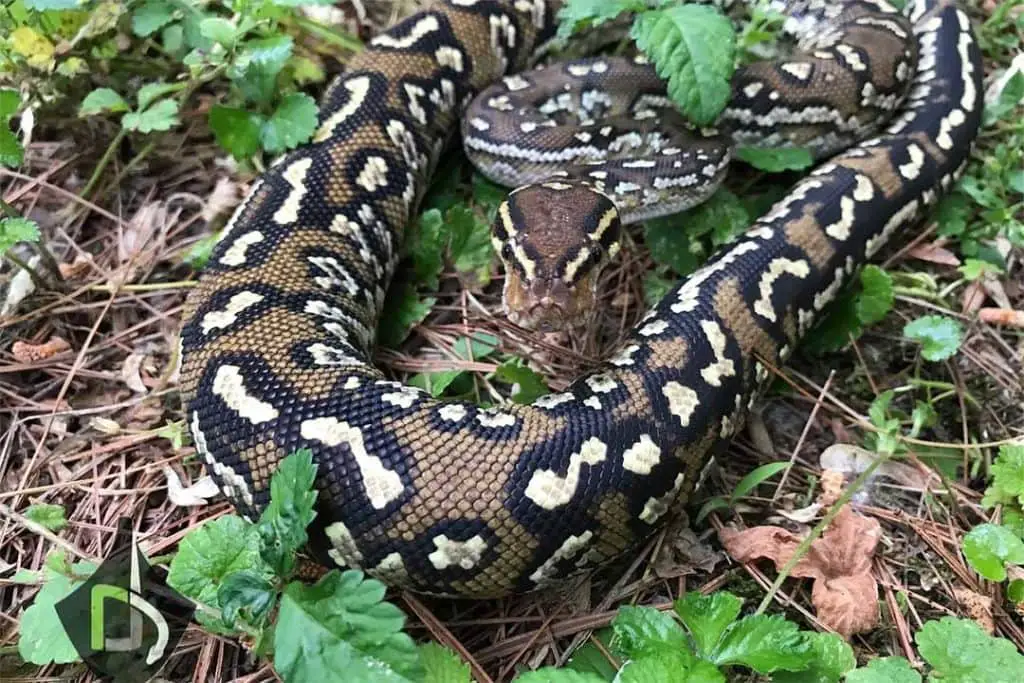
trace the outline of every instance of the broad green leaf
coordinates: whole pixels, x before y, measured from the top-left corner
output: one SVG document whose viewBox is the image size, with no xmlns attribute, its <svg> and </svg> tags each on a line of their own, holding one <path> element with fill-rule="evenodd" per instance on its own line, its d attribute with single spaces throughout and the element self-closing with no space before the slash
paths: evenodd
<svg viewBox="0 0 1024 683">
<path fill-rule="evenodd" d="M 768 148 L 748 147 L 744 146 L 735 149 L 735 157 L 762 171 L 773 173 L 795 170 L 800 170 L 810 167 L 815 162 L 809 150 L 801 147 L 787 148 Z"/>
<path fill-rule="evenodd" d="M 461 337 L 456 340 L 452 347 L 452 351 L 460 358 L 467 360 L 477 360 L 485 358 L 493 353 L 498 347 L 500 341 L 496 336 L 486 333 L 480 332 L 476 332 L 470 337 Z"/>
<path fill-rule="evenodd" d="M 726 683 L 725 677 L 712 665 L 706 662 L 698 662 L 702 666 L 696 673 L 694 669 L 698 663 L 681 650 L 673 651 L 669 650 L 654 656 L 648 656 L 626 662 L 615 679 L 615 683 Z"/>
<path fill-rule="evenodd" d="M 814 651 L 814 655 L 808 668 L 800 671 L 779 671 L 773 674 L 773 683 L 838 683 L 845 674 L 856 667 L 856 658 L 850 645 L 839 636 L 831 633 L 807 633 L 807 637 L 810 641 Z"/>
<path fill-rule="evenodd" d="M 975 570 L 985 578 L 992 581 L 1004 581 L 1007 576 L 1005 564 L 1024 565 L 1024 541 L 1010 530 L 1002 526 L 988 523 L 976 526 L 964 537 L 963 544 L 964 555 Z"/>
<path fill-rule="evenodd" d="M 1024 505 L 1024 444 L 1006 444 L 1000 447 L 999 454 L 991 466 L 992 482 L 986 491 L 982 501 L 983 507 L 990 508 L 1001 503 L 1011 503 Z"/>
<path fill-rule="evenodd" d="M 759 485 L 781 472 L 789 468 L 791 463 L 787 461 L 770 463 L 760 466 L 742 478 L 735 488 L 730 497 L 733 503 L 740 498 L 744 497 Z"/>
<path fill-rule="evenodd" d="M 55 50 L 53 43 L 47 37 L 28 26 L 20 26 L 10 33 L 9 37 L 11 49 L 17 54 L 23 57 L 28 65 L 39 70 L 47 70 L 52 63 Z"/>
<path fill-rule="evenodd" d="M 1019 605 L 1024 602 L 1024 579 L 1014 579 L 1008 583 L 1006 591 L 1007 599 L 1013 603 Z"/>
<path fill-rule="evenodd" d="M 497 367 L 494 374 L 497 379 L 513 386 L 511 398 L 515 403 L 524 404 L 530 404 L 539 397 L 550 392 L 543 377 L 528 367 L 519 359 L 510 359 Z"/>
<path fill-rule="evenodd" d="M 872 659 L 864 668 L 857 669 L 847 674 L 846 683 L 921 683 L 922 679 L 920 674 L 912 668 L 909 662 L 904 657 L 885 657 Z"/>
<path fill-rule="evenodd" d="M 717 9 L 701 5 L 674 5 L 643 13 L 635 19 L 631 33 L 639 48 L 651 58 L 660 77 L 668 79 L 668 93 L 687 117 L 697 125 L 708 125 L 714 122 L 731 97 L 731 78 L 734 70 L 735 34 L 729 20 Z"/>
<path fill-rule="evenodd" d="M 309 449 L 301 449 L 284 458 L 271 478 L 270 502 L 261 515 L 257 527 L 263 542 L 261 555 L 266 563 L 274 568 L 278 576 L 288 576 L 294 565 L 294 553 L 307 542 L 307 527 L 317 515 L 314 508 L 317 496 L 314 484 L 317 468 Z"/>
<path fill-rule="evenodd" d="M 74 578 L 55 571 L 48 566 L 45 570 L 46 582 L 34 598 L 33 603 L 21 614 L 18 638 L 18 654 L 26 662 L 40 666 L 69 663 L 79 661 L 80 657 L 61 622 L 56 610 L 56 604 L 66 597 L 96 569 L 95 564 L 78 562 L 70 568 Z"/>
<path fill-rule="evenodd" d="M 132 15 L 132 29 L 134 34 L 140 37 L 148 37 L 171 23 L 174 19 L 175 8 L 171 3 L 160 0 L 149 0 L 133 10 Z"/>
<path fill-rule="evenodd" d="M 6 88 L 0 88 L 0 121 L 5 122 L 9 121 L 17 112 L 21 104 L 21 99 L 17 90 Z"/>
<path fill-rule="evenodd" d="M 248 101 L 264 104 L 269 103 L 276 94 L 277 77 L 283 67 L 292 54 L 293 42 L 289 35 L 277 35 L 267 38 L 247 41 L 242 48 L 230 71 L 229 75 Z"/>
<path fill-rule="evenodd" d="M 25 517 L 41 525 L 51 531 L 55 532 L 64 528 L 67 524 L 64 507 L 60 505 L 42 503 L 38 503 L 29 506 L 24 513 Z"/>
<path fill-rule="evenodd" d="M 612 650 L 624 659 L 636 659 L 648 656 L 656 656 L 666 651 L 689 651 L 686 635 L 679 623 L 671 614 L 651 607 L 621 606 L 612 623 L 613 633 Z"/>
<path fill-rule="evenodd" d="M 220 17 L 207 17 L 201 21 L 199 26 L 201 35 L 214 42 L 229 48 L 233 46 L 238 34 L 238 30 L 234 23 L 227 19 Z"/>
<path fill-rule="evenodd" d="M 79 113 L 82 117 L 107 112 L 116 113 L 128 111 L 128 105 L 119 94 L 109 88 L 99 88 L 92 91 L 85 97 L 80 106 Z"/>
<path fill-rule="evenodd" d="M 0 255 L 19 242 L 38 242 L 40 238 L 39 227 L 34 221 L 21 217 L 0 218 Z"/>
<path fill-rule="evenodd" d="M 971 216 L 971 207 L 968 199 L 962 192 L 954 191 L 945 197 L 936 208 L 936 219 L 939 227 L 937 232 L 941 236 L 960 236 L 966 232 L 968 221 Z"/>
<path fill-rule="evenodd" d="M 260 559 L 260 540 L 254 527 L 237 516 L 229 515 L 208 522 L 188 533 L 179 544 L 178 551 L 170 563 L 167 584 L 187 597 L 212 608 L 219 609 L 218 593 L 222 580 L 231 573 L 243 570 L 256 568 L 269 577 L 269 571 Z M 216 632 L 228 633 L 232 631 L 230 625 L 202 611 L 197 611 L 197 619 Z"/>
<path fill-rule="evenodd" d="M 218 589 L 217 598 L 224 621 L 232 626 L 240 616 L 247 623 L 263 626 L 275 602 L 277 593 L 266 573 L 252 569 L 243 569 L 226 574 Z"/>
<path fill-rule="evenodd" d="M 796 624 L 778 616 L 761 614 L 748 616 L 730 625 L 717 647 L 712 659 L 717 666 L 744 665 L 762 674 L 782 670 L 797 671 L 806 668 L 814 658 L 815 653 L 806 634 L 800 633 Z"/>
<path fill-rule="evenodd" d="M 856 306 L 858 319 L 864 324 L 872 324 L 880 321 L 887 315 L 892 308 L 894 301 L 893 281 L 890 275 L 877 266 L 868 264 L 860 274 L 861 293 L 857 297 Z"/>
<path fill-rule="evenodd" d="M 292 149 L 308 141 L 316 129 L 318 112 L 316 103 L 310 96 L 296 92 L 285 97 L 268 120 L 263 123 L 260 136 L 264 149 L 273 154 Z"/>
<path fill-rule="evenodd" d="M 606 683 L 604 679 L 595 674 L 578 672 L 570 669 L 557 669 L 553 667 L 544 667 L 537 670 L 521 674 L 514 679 L 512 683 Z"/>
<path fill-rule="evenodd" d="M 958 269 L 966 279 L 973 281 L 980 279 L 987 274 L 1001 274 L 1005 271 L 997 265 L 981 259 L 967 258 L 964 262 Z"/>
<path fill-rule="evenodd" d="M 928 361 L 941 361 L 952 357 L 959 349 L 962 339 L 962 327 L 958 321 L 944 316 L 936 315 L 927 315 L 909 323 L 904 327 L 903 334 L 906 338 L 920 342 L 922 346 L 922 356 Z"/>
<path fill-rule="evenodd" d="M 1003 638 L 995 638 L 986 634 L 974 621 L 944 616 L 941 620 L 927 622 L 914 636 L 920 653 L 933 670 L 928 680 L 945 683 L 1017 683 L 1024 679 L 1024 658 L 1012 642 Z"/>
<path fill-rule="evenodd" d="M 261 117 L 257 114 L 236 108 L 216 105 L 211 108 L 209 116 L 209 125 L 219 145 L 239 161 L 249 158 L 259 150 L 260 142 Z"/>
<path fill-rule="evenodd" d="M 125 114 L 122 120 L 123 127 L 128 130 L 135 130 L 141 133 L 148 133 L 156 131 L 166 131 L 179 123 L 178 114 L 179 105 L 176 100 L 164 99 L 158 101 L 143 112 L 129 112 Z"/>
<path fill-rule="evenodd" d="M 439 276 L 443 269 L 447 239 L 442 212 L 435 208 L 422 212 L 409 240 L 407 249 L 412 259 L 413 267 L 416 277 L 416 281 L 432 291 L 436 291 L 439 286 Z"/>
<path fill-rule="evenodd" d="M 475 172 L 472 177 L 473 203 L 477 206 L 482 207 L 485 211 L 488 221 L 493 222 L 500 204 L 508 196 L 508 189 L 494 183 L 478 172 Z"/>
<path fill-rule="evenodd" d="M 595 27 L 614 19 L 624 12 L 641 12 L 647 9 L 647 3 L 643 0 L 569 0 L 560 9 L 558 15 L 559 24 L 558 35 L 562 38 L 568 38 L 576 31 L 585 26 Z"/>
<path fill-rule="evenodd" d="M 445 214 L 447 226 L 450 234 L 449 251 L 453 263 L 457 272 L 470 277 L 472 283 L 483 286 L 490 281 L 490 267 L 493 260 L 493 248 L 491 238 L 490 225 L 480 219 L 469 207 L 460 204 L 452 207 Z"/>
<path fill-rule="evenodd" d="M 353 570 L 342 572 L 333 570 L 311 587 L 295 581 L 288 585 L 281 600 L 274 637 L 274 667 L 285 681 L 336 681 L 340 672 L 344 672 L 345 679 L 365 683 L 402 683 L 423 678 L 418 651 L 411 638 L 402 631 L 406 618 L 399 608 L 384 600 L 385 586 L 378 581 L 364 578 L 361 572 Z"/>
<path fill-rule="evenodd" d="M 698 592 L 690 592 L 675 602 L 675 609 L 695 642 L 697 653 L 704 657 L 710 657 L 728 626 L 736 620 L 739 616 L 743 601 L 738 597 L 723 590 L 706 596 Z"/>
<path fill-rule="evenodd" d="M 149 83 L 141 87 L 138 92 L 136 98 L 139 110 L 145 110 L 156 100 L 165 95 L 182 90 L 187 85 L 183 82 L 177 83 L 167 83 L 158 82 L 154 83 Z"/>
<path fill-rule="evenodd" d="M 407 336 L 412 327 L 424 320 L 431 310 L 437 299 L 428 297 L 421 300 L 414 287 L 406 282 L 391 289 L 385 303 L 378 328 L 378 339 L 383 346 L 393 348 L 398 346 Z"/>
<path fill-rule="evenodd" d="M 592 673 L 609 682 L 613 681 L 619 668 L 611 662 L 606 654 L 608 650 L 608 646 L 613 636 L 613 629 L 609 626 L 601 629 L 591 635 L 585 643 L 572 652 L 571 658 L 566 664 L 567 668 L 583 673 Z"/>
<path fill-rule="evenodd" d="M 426 673 L 423 683 L 472 683 L 470 668 L 468 664 L 464 662 L 452 651 L 436 643 L 430 642 L 419 647 L 420 660 Z"/>
</svg>

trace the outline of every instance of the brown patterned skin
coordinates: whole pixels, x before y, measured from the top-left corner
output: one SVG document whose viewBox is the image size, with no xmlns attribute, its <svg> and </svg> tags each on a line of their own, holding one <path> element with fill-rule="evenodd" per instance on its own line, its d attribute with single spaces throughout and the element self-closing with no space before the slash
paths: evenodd
<svg viewBox="0 0 1024 683">
<path fill-rule="evenodd" d="M 968 18 L 951 0 L 927 0 L 911 13 L 921 61 L 905 106 L 884 132 L 821 165 L 738 240 L 665 297 L 602 368 L 532 405 L 483 409 L 468 403 L 435 401 L 416 389 L 389 382 L 369 362 L 376 321 L 400 241 L 461 107 L 504 72 L 517 70 L 552 28 L 554 6 L 540 1 L 455 0 L 402 22 L 373 42 L 323 98 L 320 129 L 311 143 L 286 156 L 262 177 L 230 223 L 189 301 L 182 332 L 182 388 L 196 447 L 225 494 L 245 515 L 255 515 L 268 501 L 268 480 L 281 458 L 299 447 L 311 448 L 318 466 L 319 512 L 311 532 L 324 560 L 360 567 L 391 584 L 441 594 L 482 597 L 529 590 L 616 558 L 647 538 L 690 494 L 708 462 L 738 427 L 770 364 L 780 364 L 856 268 L 949 188 L 966 163 L 979 124 L 981 63 Z"/>
</svg>

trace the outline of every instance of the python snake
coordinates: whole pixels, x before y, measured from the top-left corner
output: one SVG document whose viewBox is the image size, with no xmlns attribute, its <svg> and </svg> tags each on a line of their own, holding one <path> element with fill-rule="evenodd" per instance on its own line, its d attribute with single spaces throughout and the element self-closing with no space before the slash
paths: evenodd
<svg viewBox="0 0 1024 683">
<path fill-rule="evenodd" d="M 531 589 L 613 560 L 643 541 L 687 500 L 706 467 L 739 427 L 768 370 L 785 361 L 820 312 L 863 263 L 949 189 L 966 164 L 981 119 L 981 60 L 967 15 L 950 0 L 922 0 L 909 13 L 919 56 L 905 103 L 881 133 L 829 159 L 801 181 L 744 235 L 664 296 L 603 366 L 529 406 L 505 405 L 486 409 L 467 402 L 434 400 L 420 390 L 387 380 L 370 362 L 375 328 L 403 237 L 443 148 L 468 101 L 507 72 L 515 77 L 553 33 L 558 2 L 543 0 L 454 0 L 406 19 L 373 40 L 322 97 L 319 128 L 310 143 L 286 155 L 257 180 L 228 225 L 187 305 L 181 337 L 183 400 L 197 450 L 226 497 L 246 516 L 255 516 L 268 501 L 270 477 L 283 457 L 301 447 L 311 448 L 318 466 L 318 517 L 311 529 L 311 545 L 322 560 L 360 568 L 390 584 L 435 594 L 488 598 Z M 746 108 L 735 101 L 729 106 L 744 126 L 777 130 L 783 111 L 790 120 L 846 119 L 827 92 L 792 109 L 784 103 L 797 84 L 813 79 L 832 46 L 837 78 L 856 83 L 875 57 L 856 47 L 839 48 L 825 30 L 820 37 L 822 53 L 766 69 L 743 87 L 782 94 Z M 862 30 L 896 31 L 902 25 L 876 0 L 813 1 L 811 9 L 855 5 L 865 9 Z M 870 94 L 845 87 L 840 96 L 865 99 Z"/>
</svg>

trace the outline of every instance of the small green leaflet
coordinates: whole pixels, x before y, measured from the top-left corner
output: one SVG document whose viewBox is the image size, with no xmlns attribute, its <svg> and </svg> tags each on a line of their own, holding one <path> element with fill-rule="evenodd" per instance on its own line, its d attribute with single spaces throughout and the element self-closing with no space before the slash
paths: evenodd
<svg viewBox="0 0 1024 683">
<path fill-rule="evenodd" d="M 229 20 L 221 17 L 208 17 L 201 20 L 199 26 L 201 35 L 209 39 L 214 42 L 229 48 L 233 45 L 238 35 L 238 30 L 234 24 Z"/>
<path fill-rule="evenodd" d="M 718 9 L 702 5 L 689 4 L 670 6 L 640 14 L 634 21 L 631 33 L 638 46 L 653 62 L 660 77 L 668 79 L 668 91 L 670 96 L 680 107 L 684 115 L 697 125 L 708 125 L 714 122 L 731 97 L 731 78 L 734 70 L 735 36 L 731 23 Z"/>
<path fill-rule="evenodd" d="M 945 683 L 1018 683 L 1024 679 L 1024 658 L 1010 640 L 989 636 L 972 620 L 945 617 L 940 620 L 927 622 L 915 636 L 920 654 L 933 669 L 929 679 Z"/>
<path fill-rule="evenodd" d="M 706 596 L 694 591 L 688 593 L 675 602 L 675 609 L 693 638 L 698 655 L 709 658 L 715 650 L 725 631 L 739 616 L 743 601 L 735 595 L 722 591 Z"/>
<path fill-rule="evenodd" d="M 476 331 L 471 338 L 461 337 L 452 345 L 452 352 L 459 358 L 467 361 L 480 360 L 487 357 L 497 349 L 499 341 L 496 336 Z M 458 369 L 453 369 L 425 374 L 419 374 L 410 379 L 410 384 L 428 390 L 434 398 L 440 397 L 456 378 L 464 374 L 464 370 Z"/>
<path fill-rule="evenodd" d="M 856 659 L 852 647 L 838 635 L 831 633 L 807 633 L 806 636 L 813 648 L 813 655 L 807 668 L 799 671 L 779 671 L 773 674 L 772 683 L 836 683 L 842 679 L 843 675 L 856 668 Z"/>
<path fill-rule="evenodd" d="M 0 254 L 2 254 L 19 242 L 38 242 L 40 238 L 39 227 L 34 221 L 21 217 L 0 218 Z"/>
<path fill-rule="evenodd" d="M 861 272 L 860 279 L 862 290 L 856 301 L 856 309 L 858 320 L 866 326 L 881 321 L 891 311 L 895 298 L 891 276 L 878 266 L 869 263 Z"/>
<path fill-rule="evenodd" d="M 558 14 L 559 25 L 557 34 L 559 38 L 565 39 L 584 26 L 595 27 L 612 20 L 624 12 L 642 12 L 648 8 L 648 4 L 643 0 L 569 0 L 561 8 Z"/>
<path fill-rule="evenodd" d="M 18 138 L 10 128 L 10 120 L 17 111 L 20 105 L 20 96 L 16 90 L 4 88 L 0 90 L 0 165 L 11 167 L 17 167 L 23 162 L 24 150 Z"/>
<path fill-rule="evenodd" d="M 544 667 L 535 671 L 523 673 L 514 679 L 512 683 L 607 683 L 603 678 L 595 674 L 579 672 L 569 669 L 557 669 L 553 667 Z"/>
<path fill-rule="evenodd" d="M 401 683 L 423 679 L 418 650 L 410 637 L 402 632 L 406 618 L 397 606 L 384 601 L 385 587 L 378 581 L 364 578 L 361 572 L 353 570 L 342 572 L 333 569 L 312 587 L 295 581 L 288 585 L 281 600 L 274 637 L 274 666 L 283 679 L 292 683 L 338 680 L 338 672 L 344 672 L 345 679 L 365 683 Z"/>
<path fill-rule="evenodd" d="M 149 0 L 141 5 L 136 7 L 132 13 L 132 29 L 134 34 L 140 37 L 147 37 L 153 34 L 173 21 L 175 9 L 171 3 L 160 0 Z"/>
<path fill-rule="evenodd" d="M 129 109 L 128 105 L 120 95 L 110 88 L 99 88 L 90 92 L 83 100 L 79 108 L 79 115 L 86 116 L 107 112 L 115 113 L 124 112 Z"/>
<path fill-rule="evenodd" d="M 148 108 L 141 112 L 127 112 L 122 119 L 122 126 L 127 130 L 133 130 L 143 133 L 158 131 L 166 131 L 179 123 L 178 114 L 179 105 L 176 100 L 165 99 L 158 101 Z"/>
<path fill-rule="evenodd" d="M 295 552 L 307 542 L 306 528 L 316 516 L 315 505 L 317 494 L 314 484 L 317 468 L 312 459 L 312 452 L 308 449 L 301 449 L 284 458 L 271 478 L 271 494 L 270 503 L 262 513 L 256 528 L 262 539 L 261 557 L 278 575 L 288 577 L 295 563 Z"/>
<path fill-rule="evenodd" d="M 260 136 L 263 148 L 272 154 L 276 154 L 292 149 L 308 141 L 316 130 L 318 113 L 316 102 L 308 95 L 301 93 L 296 93 L 285 96 L 268 120 L 263 121 Z"/>
<path fill-rule="evenodd" d="M 944 316 L 936 315 L 928 315 L 908 323 L 903 330 L 903 335 L 907 338 L 922 343 L 921 355 L 927 360 L 932 361 L 941 361 L 952 357 L 959 349 L 962 339 L 962 327 L 958 321 Z"/>
<path fill-rule="evenodd" d="M 872 659 L 866 667 L 849 672 L 844 683 L 921 683 L 922 679 L 919 673 L 911 667 L 910 663 L 904 657 L 886 657 Z"/>
<path fill-rule="evenodd" d="M 414 286 L 408 283 L 403 283 L 391 288 L 385 302 L 384 309 L 378 328 L 378 338 L 381 344 L 387 347 L 397 347 L 407 336 L 413 326 L 423 321 L 429 313 L 436 301 L 434 297 L 428 297 L 421 300 Z"/>
<path fill-rule="evenodd" d="M 237 160 L 242 160 L 252 156 L 259 150 L 260 143 L 261 117 L 257 114 L 236 108 L 216 105 L 211 108 L 209 115 L 209 125 L 219 145 L 230 153 Z"/>
<path fill-rule="evenodd" d="M 43 503 L 38 503 L 29 506 L 24 513 L 25 517 L 41 525 L 47 529 L 54 532 L 59 531 L 68 525 L 65 516 L 65 510 L 63 506 L 59 505 Z"/>
<path fill-rule="evenodd" d="M 975 527 L 963 538 L 963 553 L 973 568 L 987 580 L 1000 582 L 1008 578 L 1005 566 L 1009 564 L 1020 565 L 1024 564 L 1024 541 L 1008 528 L 994 524 L 986 523 Z"/>
<path fill-rule="evenodd" d="M 891 276 L 876 265 L 867 265 L 862 271 L 859 279 L 856 284 L 844 290 L 827 310 L 827 314 L 815 329 L 815 334 L 810 335 L 805 342 L 807 348 L 818 353 L 836 351 L 846 346 L 851 338 L 856 339 L 862 334 L 865 325 L 872 324 L 884 318 L 889 312 L 895 299 L 893 285 Z"/>
<path fill-rule="evenodd" d="M 759 485 L 783 471 L 789 468 L 791 463 L 787 461 L 769 463 L 760 466 L 742 478 L 735 488 L 730 497 L 730 501 L 734 503 L 739 499 L 751 492 Z"/>
<path fill-rule="evenodd" d="M 419 647 L 420 660 L 424 669 L 425 675 L 423 683 L 472 683 L 469 665 L 464 662 L 452 651 L 436 643 L 430 642 Z"/>
<path fill-rule="evenodd" d="M 992 481 L 985 493 L 981 504 L 986 508 L 991 508 L 999 504 L 1007 504 L 1024 506 L 1024 444 L 1006 444 L 1000 447 L 999 454 L 991 467 Z"/>
<path fill-rule="evenodd" d="M 530 404 L 540 396 L 547 394 L 549 390 L 543 377 L 526 366 L 521 359 L 511 359 L 504 362 L 496 368 L 494 375 L 498 380 L 513 385 L 514 389 L 511 398 L 515 403 L 524 404 Z"/>
<path fill-rule="evenodd" d="M 620 608 L 612 623 L 613 632 L 612 647 L 613 651 L 624 659 L 636 659 L 649 656 L 658 656 L 666 652 L 688 651 L 688 645 L 684 631 L 673 615 L 650 607 L 625 605 Z"/>
<path fill-rule="evenodd" d="M 239 617 L 243 617 L 246 622 L 262 627 L 268 620 L 269 614 L 275 603 L 277 595 L 275 588 L 267 574 L 256 569 L 245 568 L 226 574 L 217 591 L 217 598 L 225 623 L 234 625 Z"/>
<path fill-rule="evenodd" d="M 24 661 L 40 666 L 75 662 L 80 659 L 57 614 L 55 605 L 68 595 L 96 569 L 94 564 L 78 561 L 70 568 L 75 579 L 48 566 L 45 570 L 46 582 L 36 595 L 32 604 L 21 616 L 19 626 L 18 653 Z"/>
<path fill-rule="evenodd" d="M 726 631 L 710 659 L 719 667 L 740 664 L 763 674 L 781 670 L 797 671 L 807 668 L 813 659 L 815 653 L 805 634 L 801 633 L 796 624 L 776 615 L 754 614 L 733 623 Z"/>
<path fill-rule="evenodd" d="M 809 167 L 815 163 L 809 150 L 805 148 L 770 148 L 740 147 L 735 150 L 735 157 L 760 170 L 773 173 L 795 170 L 801 170 Z"/>
</svg>

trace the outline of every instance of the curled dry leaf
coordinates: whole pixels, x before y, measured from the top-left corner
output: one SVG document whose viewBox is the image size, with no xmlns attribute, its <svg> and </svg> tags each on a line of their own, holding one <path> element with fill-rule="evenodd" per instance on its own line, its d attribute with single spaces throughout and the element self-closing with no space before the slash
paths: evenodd
<svg viewBox="0 0 1024 683">
<path fill-rule="evenodd" d="M 960 265 L 961 261 L 954 253 L 940 245 L 939 241 L 933 243 L 920 245 L 909 250 L 907 254 L 916 259 L 942 265 L 955 267 Z"/>
<path fill-rule="evenodd" d="M 965 609 L 969 617 L 977 623 L 989 636 L 995 634 L 995 624 L 993 614 L 993 602 L 992 598 L 965 588 L 954 588 L 954 595 L 956 599 Z"/>
<path fill-rule="evenodd" d="M 966 315 L 972 315 L 983 307 L 987 299 L 987 293 L 981 281 L 974 281 L 967 284 L 961 296 L 961 300 L 962 312 Z"/>
<path fill-rule="evenodd" d="M 61 276 L 65 280 L 73 280 L 83 277 L 91 271 L 93 264 L 91 257 L 85 254 L 79 254 L 71 263 L 58 263 L 58 270 Z"/>
<path fill-rule="evenodd" d="M 871 573 L 872 558 L 881 534 L 881 527 L 876 520 L 858 515 L 847 506 L 840 511 L 824 534 L 812 543 L 806 555 L 796 563 L 791 572 L 792 577 L 813 578 L 812 601 L 820 621 L 846 638 L 873 629 L 879 622 L 878 587 Z M 722 529 L 720 538 L 728 553 L 738 562 L 744 563 L 759 559 L 771 559 L 778 570 L 789 562 L 801 541 L 800 537 L 781 527 L 761 526 L 742 531 Z"/>
<path fill-rule="evenodd" d="M 212 192 L 206 200 L 201 213 L 202 219 L 208 223 L 223 214 L 229 214 L 241 202 L 241 187 L 239 183 L 226 176 L 221 176 L 217 181 Z"/>
<path fill-rule="evenodd" d="M 724 555 L 713 548 L 687 527 L 671 529 L 666 534 L 664 543 L 660 546 L 653 565 L 654 571 L 660 578 L 666 579 L 698 573 L 711 573 L 717 564 L 724 559 Z"/>
<path fill-rule="evenodd" d="M 15 359 L 21 363 L 31 363 L 50 358 L 71 348 L 70 344 L 65 340 L 59 337 L 53 336 L 47 342 L 40 344 L 36 344 L 20 341 L 16 342 L 12 345 L 11 352 Z"/>
</svg>

